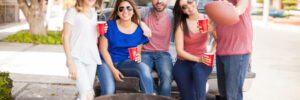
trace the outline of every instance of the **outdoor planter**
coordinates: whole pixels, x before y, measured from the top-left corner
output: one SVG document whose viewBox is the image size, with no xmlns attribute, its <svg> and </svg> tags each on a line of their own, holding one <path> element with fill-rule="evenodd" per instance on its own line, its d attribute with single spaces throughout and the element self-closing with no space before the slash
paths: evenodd
<svg viewBox="0 0 300 100">
<path fill-rule="evenodd" d="M 13 80 L 9 78 L 9 73 L 4 72 L 0 72 L 0 100 L 10 100 L 12 99 L 11 92 L 13 85 Z"/>
</svg>

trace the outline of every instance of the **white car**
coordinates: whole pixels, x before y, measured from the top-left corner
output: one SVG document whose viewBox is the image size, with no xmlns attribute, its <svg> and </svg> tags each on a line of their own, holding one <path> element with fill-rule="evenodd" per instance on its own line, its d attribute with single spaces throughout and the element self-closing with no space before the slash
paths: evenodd
<svg viewBox="0 0 300 100">
<path fill-rule="evenodd" d="M 125 77 L 125 82 L 119 83 L 117 81 L 116 86 L 116 90 L 117 94 L 119 92 L 123 93 L 126 92 L 126 93 L 131 92 L 140 92 L 139 83 L 138 78 L 132 77 Z M 219 93 L 218 91 L 217 78 L 216 71 L 216 67 L 213 68 L 213 69 L 213 70 L 210 76 L 208 77 L 207 82 L 207 92 L 214 95 L 218 98 Z M 248 70 L 246 74 L 246 79 L 244 84 L 243 91 L 246 92 L 251 86 L 253 80 L 255 79 L 256 73 L 252 72 L 251 69 L 251 64 L 249 64 L 249 66 Z M 170 52 L 173 62 L 174 64 L 176 60 L 176 52 L 174 40 L 174 37 L 172 37 L 170 45 L 169 54 Z M 180 98 L 176 83 L 173 80 L 172 85 L 172 97 L 177 99 Z M 105 15 L 107 19 L 108 17 L 112 11 L 112 7 L 109 7 L 104 9 L 104 15 Z M 96 96 L 100 95 L 100 91 L 101 85 L 99 88 L 99 84 L 97 81 L 95 84 L 95 92 Z M 202 3 L 204 2 L 198 2 L 198 8 L 201 13 L 205 13 L 203 7 L 205 4 Z M 210 50 L 214 42 L 214 39 L 210 36 L 207 49 Z M 159 78 L 157 73 L 154 71 L 152 74 L 156 84 L 158 84 L 159 83 L 158 78 Z M 109 2 L 105 2 L 108 7 L 109 5 L 112 6 L 115 0 L 111 0 Z M 169 8 L 173 8 L 173 6 L 175 4 L 175 0 L 170 0 L 170 4 L 171 3 L 174 3 L 172 6 L 172 4 L 169 5 Z M 207 3 L 212 0 L 208 0 L 204 3 Z M 137 4 L 140 8 L 144 6 L 139 6 L 140 4 Z M 215 66 L 215 63 L 217 61 L 214 61 L 214 67 Z M 148 4 L 142 4 L 143 5 L 150 5 Z"/>
</svg>

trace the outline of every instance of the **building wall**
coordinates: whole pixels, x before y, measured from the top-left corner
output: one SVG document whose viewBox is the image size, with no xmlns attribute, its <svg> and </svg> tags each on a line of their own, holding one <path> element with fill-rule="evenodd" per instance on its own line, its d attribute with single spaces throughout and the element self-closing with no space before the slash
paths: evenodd
<svg viewBox="0 0 300 100">
<path fill-rule="evenodd" d="M 300 0 L 296 0 L 298 1 L 297 9 L 300 10 Z"/>
<path fill-rule="evenodd" d="M 277 9 L 283 9 L 282 0 L 272 0 L 271 4 L 272 6 L 273 7 Z"/>
<path fill-rule="evenodd" d="M 10 23 L 17 22 L 19 21 L 18 17 L 19 19 L 19 12 L 17 2 L 17 0 L 0 0 L 0 24 L 6 23 Z"/>
</svg>

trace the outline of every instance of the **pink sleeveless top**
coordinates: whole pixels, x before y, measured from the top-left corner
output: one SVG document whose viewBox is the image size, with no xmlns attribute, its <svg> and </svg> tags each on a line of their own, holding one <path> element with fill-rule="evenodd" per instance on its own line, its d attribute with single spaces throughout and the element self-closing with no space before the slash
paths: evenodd
<svg viewBox="0 0 300 100">
<path fill-rule="evenodd" d="M 189 37 L 185 35 L 184 36 L 184 50 L 189 53 L 195 56 L 199 57 L 203 55 L 203 54 L 207 52 L 207 50 L 206 46 L 209 35 L 210 34 L 205 33 L 207 34 L 197 33 L 189 33 Z M 185 60 L 185 59 L 179 56 L 176 57 L 181 60 Z"/>
</svg>

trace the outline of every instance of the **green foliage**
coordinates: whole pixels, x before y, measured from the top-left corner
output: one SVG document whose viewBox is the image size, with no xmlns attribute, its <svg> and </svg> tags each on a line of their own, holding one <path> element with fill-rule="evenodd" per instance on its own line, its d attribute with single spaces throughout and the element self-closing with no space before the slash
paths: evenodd
<svg viewBox="0 0 300 100">
<path fill-rule="evenodd" d="M 294 6 L 288 6 L 283 8 L 285 9 L 283 10 L 296 10 L 298 8 Z"/>
<path fill-rule="evenodd" d="M 282 3 L 284 4 L 284 8 L 282 9 L 287 10 L 296 10 L 297 9 L 296 4 L 297 6 L 297 1 L 295 0 L 283 0 Z"/>
<path fill-rule="evenodd" d="M 52 44 L 61 45 L 62 43 L 62 39 L 61 41 L 62 34 L 60 32 L 56 31 L 47 31 L 47 36 L 37 35 L 32 34 L 28 31 L 20 31 L 16 33 L 8 36 L 8 37 L 3 39 L 3 41 L 8 42 L 12 42 L 27 43 L 44 44 Z"/>
<path fill-rule="evenodd" d="M 292 5 L 297 5 L 297 1 L 295 0 L 284 0 L 281 2 L 285 5 L 294 6 Z"/>
<path fill-rule="evenodd" d="M 264 0 L 256 0 L 257 3 L 264 3 Z"/>
<path fill-rule="evenodd" d="M 290 17 L 291 16 L 295 16 L 292 14 L 283 14 L 283 16 Z"/>
<path fill-rule="evenodd" d="M 13 85 L 12 81 L 9 77 L 9 73 L 4 72 L 0 72 L 0 100 L 10 100 L 12 99 L 11 92 Z"/>
</svg>

